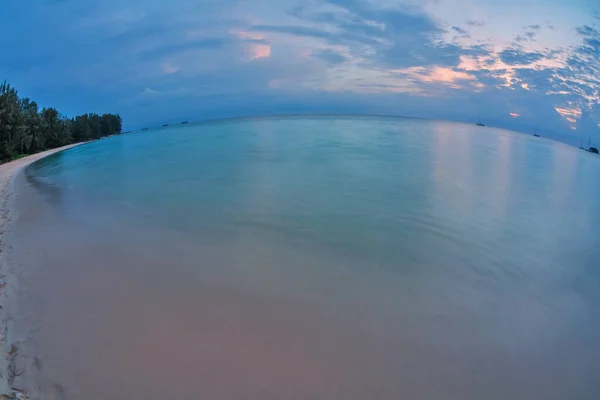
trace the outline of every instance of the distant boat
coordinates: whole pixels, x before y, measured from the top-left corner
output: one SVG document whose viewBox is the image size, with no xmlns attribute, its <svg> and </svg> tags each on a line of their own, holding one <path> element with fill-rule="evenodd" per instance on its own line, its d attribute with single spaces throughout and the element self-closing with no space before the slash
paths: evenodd
<svg viewBox="0 0 600 400">
<path fill-rule="evenodd" d="M 476 125 L 479 126 L 483 127 L 486 125 L 482 123 L 482 120 L 480 116 L 479 121 Z"/>
<path fill-rule="evenodd" d="M 538 134 L 533 134 L 534 137 L 540 137 L 540 135 Z"/>
<path fill-rule="evenodd" d="M 591 146 L 591 135 L 588 139 L 588 147 L 586 151 L 590 152 L 591 153 L 598 154 L 600 153 L 598 149 L 595 147 Z"/>
<path fill-rule="evenodd" d="M 190 122 L 186 121 L 182 121 L 184 122 L 181 122 L 181 124 L 187 124 Z"/>
<path fill-rule="evenodd" d="M 168 124 L 163 124 L 162 127 L 167 127 L 170 125 Z"/>
</svg>

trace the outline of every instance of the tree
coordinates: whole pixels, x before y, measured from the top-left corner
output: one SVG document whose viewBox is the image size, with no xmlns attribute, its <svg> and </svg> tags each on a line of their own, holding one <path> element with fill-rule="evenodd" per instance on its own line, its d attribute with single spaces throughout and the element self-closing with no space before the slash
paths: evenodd
<svg viewBox="0 0 600 400">
<path fill-rule="evenodd" d="M 4 81 L 0 86 L 0 162 L 5 162 L 23 154 L 30 154 L 47 149 L 63 146 L 68 144 L 96 139 L 107 136 L 121 133 L 122 127 L 122 118 L 117 114 L 84 114 L 71 119 L 61 115 L 57 109 L 50 107 L 46 107 L 40 112 L 37 103 L 27 98 L 20 99 L 17 90 Z"/>
<path fill-rule="evenodd" d="M 9 160 L 16 155 L 17 143 L 21 142 L 24 129 L 24 125 L 23 114 L 19 102 L 17 91 L 5 81 L 0 86 L 0 160 L 3 161 Z"/>
<path fill-rule="evenodd" d="M 36 102 L 26 98 L 21 100 L 21 108 L 24 115 L 25 133 L 19 147 L 19 154 L 27 154 L 34 153 L 40 149 L 44 149 L 44 144 L 42 139 L 41 126 L 41 119 L 38 110 L 38 106 Z"/>
<path fill-rule="evenodd" d="M 92 133 L 89 121 L 88 115 L 84 114 L 76 117 L 73 121 L 71 127 L 72 125 L 72 137 L 74 142 L 81 142 L 91 140 L 92 137 Z"/>
<path fill-rule="evenodd" d="M 64 134 L 64 127 L 60 113 L 55 108 L 44 108 L 41 113 L 43 135 L 45 139 L 45 148 L 50 149 L 65 145 L 67 142 L 63 136 Z"/>
</svg>

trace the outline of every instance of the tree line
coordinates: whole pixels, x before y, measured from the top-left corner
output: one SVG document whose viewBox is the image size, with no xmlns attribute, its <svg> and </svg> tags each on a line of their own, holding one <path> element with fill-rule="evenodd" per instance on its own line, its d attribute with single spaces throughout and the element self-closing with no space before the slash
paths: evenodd
<svg viewBox="0 0 600 400">
<path fill-rule="evenodd" d="M 27 155 L 75 143 L 97 139 L 107 136 L 121 133 L 122 127 L 122 118 L 117 114 L 84 114 L 73 118 L 69 118 L 59 113 L 55 108 L 47 107 L 40 110 L 36 102 L 26 98 L 19 98 L 17 90 L 5 81 L 0 84 L 0 162 L 4 162 Z"/>
</svg>

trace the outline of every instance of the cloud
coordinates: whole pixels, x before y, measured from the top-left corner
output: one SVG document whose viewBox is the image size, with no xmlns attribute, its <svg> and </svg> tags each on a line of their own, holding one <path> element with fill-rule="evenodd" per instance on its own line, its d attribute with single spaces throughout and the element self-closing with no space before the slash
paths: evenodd
<svg viewBox="0 0 600 400">
<path fill-rule="evenodd" d="M 566 66 L 558 72 L 556 86 L 559 91 L 568 93 L 576 99 L 570 100 L 575 102 L 584 108 L 594 108 L 596 104 L 600 103 L 600 33 L 589 26 L 582 26 L 575 30 L 583 37 L 583 41 L 571 51 L 566 60 Z M 595 113 L 600 117 L 597 109 Z"/>
<path fill-rule="evenodd" d="M 258 32 L 286 34 L 301 37 L 307 37 L 325 40 L 332 44 L 349 44 L 353 43 L 372 44 L 376 44 L 378 43 L 376 39 L 363 35 L 350 32 L 330 32 L 326 30 L 300 26 L 293 26 L 271 25 L 261 24 L 259 25 L 253 25 L 249 27 L 249 30 Z"/>
<path fill-rule="evenodd" d="M 576 28 L 576 32 L 581 35 L 583 36 L 592 37 L 598 36 L 599 34 L 597 30 L 587 25 L 584 25 L 584 26 Z"/>
<path fill-rule="evenodd" d="M 459 34 L 464 35 L 468 35 L 468 32 L 465 30 L 457 26 L 453 26 L 450 28 Z"/>
<path fill-rule="evenodd" d="M 451 29 L 452 31 L 456 32 L 457 36 L 454 37 L 454 41 L 456 41 L 458 39 L 467 40 L 465 39 L 470 39 L 472 38 L 467 31 L 457 26 L 452 26 Z"/>
<path fill-rule="evenodd" d="M 469 20 L 465 23 L 470 26 L 481 27 L 485 25 L 486 24 L 482 21 L 478 20 Z"/>
<path fill-rule="evenodd" d="M 536 32 L 532 31 L 528 32 L 525 32 L 522 34 L 516 36 L 515 39 L 516 42 L 535 41 Z"/>
<path fill-rule="evenodd" d="M 554 74 L 555 76 L 558 71 L 552 68 L 518 68 L 513 71 L 513 75 L 516 80 L 515 85 L 526 85 L 525 90 L 536 90 L 542 93 L 550 91 L 555 87 L 553 83 Z"/>
<path fill-rule="evenodd" d="M 337 65 L 342 63 L 346 61 L 346 57 L 338 52 L 331 49 L 322 49 L 314 51 L 311 55 L 314 57 L 333 65 Z"/>
<path fill-rule="evenodd" d="M 180 68 L 171 64 L 167 62 L 162 64 L 162 70 L 165 74 L 170 75 L 180 71 Z"/>
<path fill-rule="evenodd" d="M 228 37 L 216 37 L 214 38 L 205 38 L 191 41 L 161 45 L 145 51 L 140 54 L 141 59 L 150 60 L 161 58 L 188 51 L 201 50 L 216 50 L 221 49 L 233 43 Z"/>
<path fill-rule="evenodd" d="M 331 18 L 332 14 L 321 14 L 321 19 L 330 19 L 332 23 L 335 20 L 340 28 L 351 31 L 357 31 L 371 35 L 385 35 L 388 30 L 394 33 L 426 32 L 441 31 L 441 29 L 432 17 L 419 8 L 401 5 L 394 8 L 384 8 L 376 6 L 369 2 L 356 0 L 324 0 L 324 2 L 337 7 L 350 14 L 350 18 L 343 18 L 339 16 Z M 377 22 L 383 29 L 374 24 L 368 22 Z"/>
<path fill-rule="evenodd" d="M 270 46 L 266 44 L 256 43 L 251 43 L 248 48 L 248 52 L 251 60 L 254 60 L 262 58 L 269 58 L 271 55 L 271 48 Z"/>
<path fill-rule="evenodd" d="M 506 49 L 502 51 L 498 54 L 500 58 L 505 64 L 510 65 L 527 65 L 532 64 L 545 58 L 544 54 L 537 52 L 527 52 L 516 49 Z"/>
<path fill-rule="evenodd" d="M 159 94 L 160 92 L 151 88 L 144 88 L 144 89 L 141 93 L 142 96 L 151 96 Z"/>
<path fill-rule="evenodd" d="M 459 24 L 454 16 L 439 14 L 440 9 L 421 1 L 329 0 L 270 2 L 259 0 L 172 0 L 169 4 L 156 0 L 106 0 L 101 2 L 38 1 L 35 8 L 26 2 L 12 2 L 3 11 L 3 28 L 8 32 L 31 26 L 29 35 L 0 35 L 0 45 L 9 56 L 0 65 L 0 73 L 21 89 L 23 94 L 58 107 L 67 114 L 91 111 L 122 111 L 127 125 L 145 122 L 150 114 L 155 119 L 221 116 L 288 111 L 324 111 L 389 112 L 464 120 L 480 114 L 500 126 L 519 128 L 531 123 L 559 133 L 575 119 L 577 130 L 592 129 L 600 119 L 600 53 L 598 22 L 590 11 L 578 28 L 569 20 L 544 16 L 539 22 L 519 14 L 503 22 L 500 3 L 488 1 L 478 2 L 478 9 L 469 10 L 471 20 Z M 590 123 L 581 123 L 582 117 L 558 113 L 555 109 L 580 111 Z M 505 46 L 511 29 L 517 29 L 513 45 Z M 457 0 L 457 9 L 466 3 Z"/>
<path fill-rule="evenodd" d="M 292 12 L 293 16 L 312 23 L 326 23 L 330 29 L 326 30 L 296 26 L 272 26 L 258 25 L 251 28 L 259 31 L 284 33 L 296 36 L 305 36 L 324 40 L 330 45 L 349 45 L 348 49 L 351 55 L 358 58 L 367 59 L 366 64 L 383 66 L 387 68 L 401 69 L 416 66 L 458 66 L 462 55 L 482 55 L 482 45 L 462 46 L 444 41 L 442 37 L 445 31 L 441 24 L 418 7 L 399 6 L 387 9 L 365 2 L 359 1 L 325 0 L 328 5 L 335 6 L 338 12 L 313 10 L 305 7 L 297 7 Z M 450 28 L 466 38 L 468 33 L 457 25 Z"/>
<path fill-rule="evenodd" d="M 577 108 L 563 108 L 555 107 L 556 112 L 562 116 L 565 117 L 569 117 L 573 118 L 573 122 L 576 118 L 580 118 L 582 114 L 581 110 Z"/>
<path fill-rule="evenodd" d="M 420 45 L 413 42 L 396 41 L 391 47 L 381 49 L 377 51 L 375 58 L 379 64 L 391 68 L 405 68 L 415 66 L 429 66 L 433 65 L 446 66 L 457 66 L 460 62 L 460 57 L 462 53 L 462 48 L 457 45 L 448 43 L 423 41 Z"/>
<path fill-rule="evenodd" d="M 393 9 L 385 9 L 362 1 L 322 0 L 325 4 L 336 7 L 337 12 L 313 10 L 303 7 L 298 7 L 292 11 L 292 15 L 305 21 L 312 23 L 326 24 L 334 28 L 326 32 L 311 31 L 310 36 L 337 40 L 341 38 L 371 45 L 377 45 L 384 41 L 400 37 L 407 38 L 411 36 L 442 34 L 444 30 L 432 17 L 415 7 L 399 6 Z M 298 31 L 294 34 L 305 34 L 307 31 Z"/>
<path fill-rule="evenodd" d="M 461 88 L 461 82 L 471 81 L 475 81 L 476 77 L 469 73 L 462 71 L 458 71 L 451 68 L 437 67 L 426 68 L 422 67 L 414 67 L 401 72 L 405 75 L 411 78 L 418 83 L 441 83 L 453 88 Z"/>
</svg>

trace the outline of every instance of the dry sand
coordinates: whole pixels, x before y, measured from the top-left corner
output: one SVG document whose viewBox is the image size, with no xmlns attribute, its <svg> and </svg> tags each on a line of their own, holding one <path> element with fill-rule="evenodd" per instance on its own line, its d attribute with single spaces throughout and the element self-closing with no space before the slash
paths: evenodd
<svg viewBox="0 0 600 400">
<path fill-rule="evenodd" d="M 14 281 L 7 270 L 6 260 L 4 254 L 4 238 L 12 219 L 12 199 L 14 192 L 13 183 L 16 176 L 26 167 L 37 160 L 80 144 L 78 143 L 50 150 L 32 155 L 7 163 L 0 165 L 0 318 L 1 322 L 0 329 L 0 345 L 3 350 L 4 356 L 0 358 L 0 399 L 26 399 L 25 395 L 17 389 L 12 387 L 12 382 L 15 376 L 19 374 L 15 362 L 19 347 L 19 343 L 11 339 L 10 328 L 12 321 L 8 305 L 11 294 L 14 289 Z"/>
</svg>

